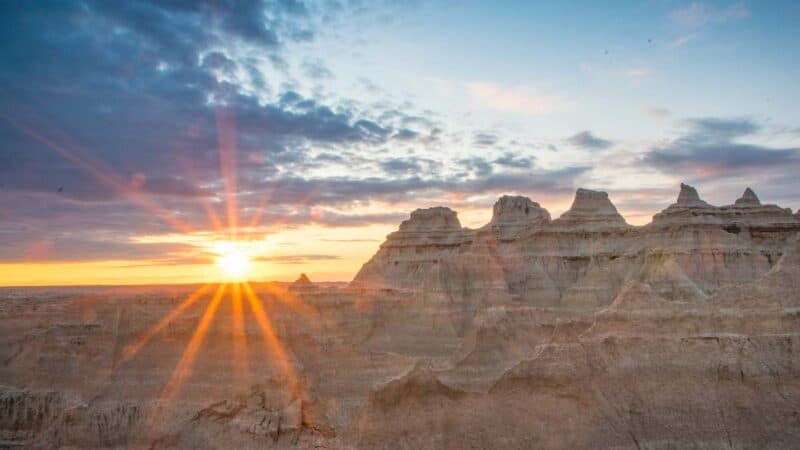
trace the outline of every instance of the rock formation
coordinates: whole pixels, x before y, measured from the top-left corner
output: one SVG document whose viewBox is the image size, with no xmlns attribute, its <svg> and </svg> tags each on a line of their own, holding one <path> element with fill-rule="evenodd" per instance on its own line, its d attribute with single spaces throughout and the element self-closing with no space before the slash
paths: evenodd
<svg viewBox="0 0 800 450">
<path fill-rule="evenodd" d="M 677 201 L 655 216 L 650 224 L 640 227 L 628 226 L 604 192 L 578 189 L 571 208 L 560 217 L 551 221 L 547 212 L 536 203 L 524 197 L 503 197 L 495 204 L 492 222 L 479 230 L 462 229 L 450 209 L 419 210 L 382 244 L 381 249 L 355 277 L 353 284 L 446 293 L 450 296 L 487 299 L 508 296 L 536 306 L 594 308 L 609 305 L 628 279 L 649 283 L 657 294 L 668 300 L 703 300 L 722 284 L 755 280 L 769 270 L 780 257 L 789 238 L 800 230 L 800 222 L 791 212 L 774 205 L 762 205 L 749 187 L 735 205 L 716 207 L 702 200 L 695 188 L 682 183 Z M 440 215 L 447 211 L 447 220 L 420 219 Z"/>
<path fill-rule="evenodd" d="M 756 206 L 760 206 L 761 204 L 759 199 L 750 187 L 747 187 L 741 197 L 736 200 L 734 205 L 740 207 Z"/>
<path fill-rule="evenodd" d="M 554 229 L 571 230 L 601 230 L 625 228 L 629 227 L 610 200 L 606 192 L 578 188 L 571 208 L 560 217 L 552 224 Z"/>
<path fill-rule="evenodd" d="M 310 280 L 305 273 L 301 273 L 297 279 L 287 288 L 291 291 L 306 291 L 315 289 L 317 287 Z"/>
<path fill-rule="evenodd" d="M 538 204 L 523 196 L 502 196 L 495 204 L 493 208 L 493 212 L 491 221 L 489 225 L 497 235 L 499 240 L 506 240 L 514 238 L 521 230 L 526 228 L 549 223 L 551 219 L 549 212 Z"/>
<path fill-rule="evenodd" d="M 455 212 L 443 207 L 415 211 L 384 243 L 349 286 L 317 288 L 303 274 L 286 290 L 271 282 L 230 287 L 164 286 L 154 287 L 0 288 L 0 447 L 5 448 L 687 448 L 795 448 L 800 440 L 800 358 L 800 220 L 788 210 L 760 202 L 751 189 L 731 205 L 717 207 L 702 201 L 694 188 L 683 185 L 677 201 L 640 228 L 626 224 L 604 193 L 580 189 L 570 210 L 554 221 L 543 207 L 524 197 L 502 197 L 495 206 L 491 223 L 476 230 L 462 228 Z"/>
</svg>

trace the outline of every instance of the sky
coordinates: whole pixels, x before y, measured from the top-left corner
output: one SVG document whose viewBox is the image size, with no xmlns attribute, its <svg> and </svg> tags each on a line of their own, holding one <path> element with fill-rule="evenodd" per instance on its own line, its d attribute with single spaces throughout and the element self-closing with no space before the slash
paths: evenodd
<svg viewBox="0 0 800 450">
<path fill-rule="evenodd" d="M 215 259 L 232 248 L 249 254 L 251 281 L 294 280 L 303 271 L 313 280 L 347 281 L 414 209 L 442 205 L 456 210 L 463 226 L 477 228 L 490 221 L 492 203 L 502 194 L 525 194 L 556 217 L 568 209 L 577 187 L 605 190 L 629 223 L 642 225 L 675 200 L 681 181 L 694 185 L 706 201 L 721 205 L 731 203 L 750 185 L 764 202 L 800 208 L 800 27 L 800 3 L 793 1 L 671 1 L 611 2 L 451 1 L 149 0 L 137 1 L 0 1 L 0 285 L 193 283 L 221 278 Z"/>
</svg>

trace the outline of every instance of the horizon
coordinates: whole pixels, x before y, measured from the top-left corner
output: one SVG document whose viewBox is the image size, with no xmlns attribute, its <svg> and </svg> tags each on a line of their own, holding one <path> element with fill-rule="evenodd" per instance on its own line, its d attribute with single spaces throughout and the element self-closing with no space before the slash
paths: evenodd
<svg viewBox="0 0 800 450">
<path fill-rule="evenodd" d="M 749 185 L 765 204 L 800 209 L 800 59 L 791 57 L 800 38 L 800 4 L 788 1 L 659 1 L 605 5 L 576 1 L 570 8 L 515 2 L 500 4 L 436 2 L 272 1 L 198 3 L 194 8 L 174 3 L 145 2 L 120 4 L 87 0 L 30 4 L 11 2 L 0 5 L 0 87 L 0 286 L 66 286 L 192 284 L 238 279 L 291 282 L 304 272 L 314 281 L 348 282 L 390 233 L 417 208 L 444 206 L 456 211 L 463 227 L 476 228 L 489 222 L 494 201 L 502 195 L 523 195 L 545 207 L 555 219 L 569 208 L 577 187 L 605 191 L 628 224 L 640 226 L 675 201 L 681 181 L 696 187 L 703 199 L 714 205 L 731 205 Z"/>
<path fill-rule="evenodd" d="M 38 287 L 45 288 L 94 287 L 141 287 L 174 286 L 188 286 L 208 284 L 208 282 L 194 281 L 163 283 L 153 283 L 129 282 L 125 280 L 120 280 L 116 283 L 98 284 L 80 282 L 69 284 L 7 284 L 2 287 L 15 288 L 34 288 Z M 288 273 L 284 279 L 271 279 L 258 276 L 254 274 L 249 274 L 244 278 L 232 281 L 228 281 L 221 279 L 211 283 L 217 284 L 243 283 L 260 284 L 278 283 L 285 284 L 290 284 L 298 279 L 302 275 L 310 275 L 306 272 L 299 271 L 292 275 Z M 329 278 L 317 279 L 312 272 L 310 279 L 315 283 L 350 283 L 356 274 L 354 273 L 348 278 L 337 279 Z M 636 224 L 629 221 L 621 211 L 620 214 L 627 223 L 635 228 L 640 228 L 649 225 L 652 221 Z M 463 230 L 476 230 L 491 223 L 491 208 L 490 217 L 485 223 L 474 227 L 461 225 Z M 733 201 L 722 204 L 707 202 L 713 207 L 725 207 L 733 205 Z M 767 201 L 762 201 L 762 205 L 770 205 L 781 206 Z M 558 219 L 566 210 L 553 216 L 553 220 Z M 440 207 L 447 207 L 443 205 L 432 206 L 419 208 L 424 209 Z M 399 226 L 399 222 L 390 232 L 396 231 Z M 546 205 L 541 205 L 542 208 L 550 212 Z M 800 210 L 794 211 L 789 208 L 792 213 L 800 213 Z M 667 206 L 652 214 L 663 211 Z M 609 196 L 609 200 L 614 204 L 613 198 Z M 362 262 L 367 263 L 369 257 Z M 524 195 L 520 195 L 526 198 L 531 198 Z M 376 252 L 380 247 L 375 247 Z M 752 189 L 748 186 L 744 189 Z M 576 188 L 580 189 L 592 189 L 586 188 Z M 757 196 L 759 194 L 753 189 Z M 457 215 L 459 211 L 454 211 Z"/>
</svg>

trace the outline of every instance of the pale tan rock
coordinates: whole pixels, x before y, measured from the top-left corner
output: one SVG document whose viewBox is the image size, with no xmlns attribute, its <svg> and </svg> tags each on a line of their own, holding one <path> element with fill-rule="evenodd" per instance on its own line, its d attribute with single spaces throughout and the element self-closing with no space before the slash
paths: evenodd
<svg viewBox="0 0 800 450">
<path fill-rule="evenodd" d="M 355 277 L 353 285 L 442 292 L 459 298 L 469 305 L 514 299 L 538 306 L 590 309 L 607 306 L 627 281 L 636 280 L 649 283 L 657 294 L 669 300 L 702 301 L 721 286 L 735 282 L 751 281 L 766 273 L 779 258 L 783 244 L 800 229 L 797 217 L 774 205 L 762 205 L 748 188 L 738 204 L 716 207 L 704 202 L 693 187 L 683 184 L 677 201 L 655 216 L 653 222 L 643 227 L 631 227 L 625 222 L 604 192 L 578 189 L 571 209 L 552 222 L 545 209 L 525 197 L 503 197 L 495 204 L 492 222 L 477 230 L 461 229 L 454 212 L 444 208 L 416 211 L 396 232 L 389 235 L 379 251 Z"/>
<path fill-rule="evenodd" d="M 586 229 L 592 231 L 623 228 L 630 228 L 625 220 L 610 201 L 606 192 L 578 188 L 571 208 L 552 223 L 552 229 Z"/>
<path fill-rule="evenodd" d="M 521 230 L 543 225 L 549 223 L 551 219 L 549 212 L 538 204 L 526 197 L 520 196 L 502 196 L 495 204 L 493 208 L 493 212 L 491 221 L 489 225 L 496 234 L 498 239 L 503 240 L 509 240 L 515 238 Z"/>
</svg>

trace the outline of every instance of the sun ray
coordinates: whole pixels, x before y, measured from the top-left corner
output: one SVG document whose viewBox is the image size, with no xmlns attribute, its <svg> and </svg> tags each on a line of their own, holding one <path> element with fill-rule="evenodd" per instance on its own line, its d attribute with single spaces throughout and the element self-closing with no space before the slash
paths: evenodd
<svg viewBox="0 0 800 450">
<path fill-rule="evenodd" d="M 200 197 L 199 200 L 206 213 L 213 228 L 216 232 L 222 233 L 225 228 L 217 212 L 207 197 Z M 194 175 L 193 169 L 185 158 L 178 158 L 184 173 L 188 174 L 189 180 L 194 183 L 196 183 L 197 179 Z"/>
<path fill-rule="evenodd" d="M 170 377 L 160 395 L 160 413 L 153 414 L 151 426 L 155 426 L 162 425 L 164 416 L 171 407 L 173 402 L 179 393 L 184 381 L 191 375 L 192 365 L 196 357 L 198 351 L 211 324 L 222 299 L 227 286 L 226 284 L 220 284 L 214 296 L 207 306 L 177 365 L 172 372 Z"/>
<path fill-rule="evenodd" d="M 258 205 L 254 212 L 248 225 L 248 229 L 253 229 L 258 226 L 265 210 L 272 197 L 273 194 L 277 187 L 277 182 L 272 182 L 262 195 Z"/>
<path fill-rule="evenodd" d="M 184 311 L 196 302 L 201 296 L 207 292 L 212 284 L 207 284 L 200 287 L 186 298 L 158 322 L 134 342 L 126 346 L 124 350 L 121 363 L 126 361 L 135 356 L 141 349 L 144 345 Z"/>
<path fill-rule="evenodd" d="M 256 228 L 260 223 L 260 221 L 266 208 L 266 204 L 271 197 L 272 193 L 278 187 L 273 185 L 270 189 L 269 194 L 269 198 L 265 195 L 259 207 L 250 222 L 250 228 Z M 324 189 L 327 183 L 320 183 L 310 190 L 297 204 L 299 206 L 306 206 L 312 198 Z M 278 227 L 288 222 L 291 217 L 289 214 L 285 214 L 272 224 L 273 227 Z"/>
<path fill-rule="evenodd" d="M 243 283 L 244 292 L 257 323 L 262 333 L 262 337 L 268 349 L 272 352 L 285 376 L 292 382 L 297 380 L 290 362 L 282 345 L 266 313 L 260 300 L 252 289 L 248 283 Z"/>
<path fill-rule="evenodd" d="M 221 109 L 217 109 L 215 113 L 219 154 L 220 160 L 220 170 L 224 185 L 225 199 L 227 208 L 228 230 L 231 235 L 231 238 L 235 240 L 238 233 L 237 182 L 237 139 L 234 120 L 231 112 Z"/>
<path fill-rule="evenodd" d="M 263 285 L 267 292 L 299 314 L 304 320 L 310 320 L 314 317 L 319 316 L 319 312 L 302 302 L 299 296 L 285 288 L 271 283 L 267 283 Z"/>
<path fill-rule="evenodd" d="M 232 310 L 234 354 L 234 359 L 236 382 L 236 386 L 248 386 L 250 381 L 250 370 L 249 366 L 247 337 L 244 318 L 242 295 L 241 291 L 242 287 L 241 283 L 234 283 L 232 291 Z"/>
</svg>

